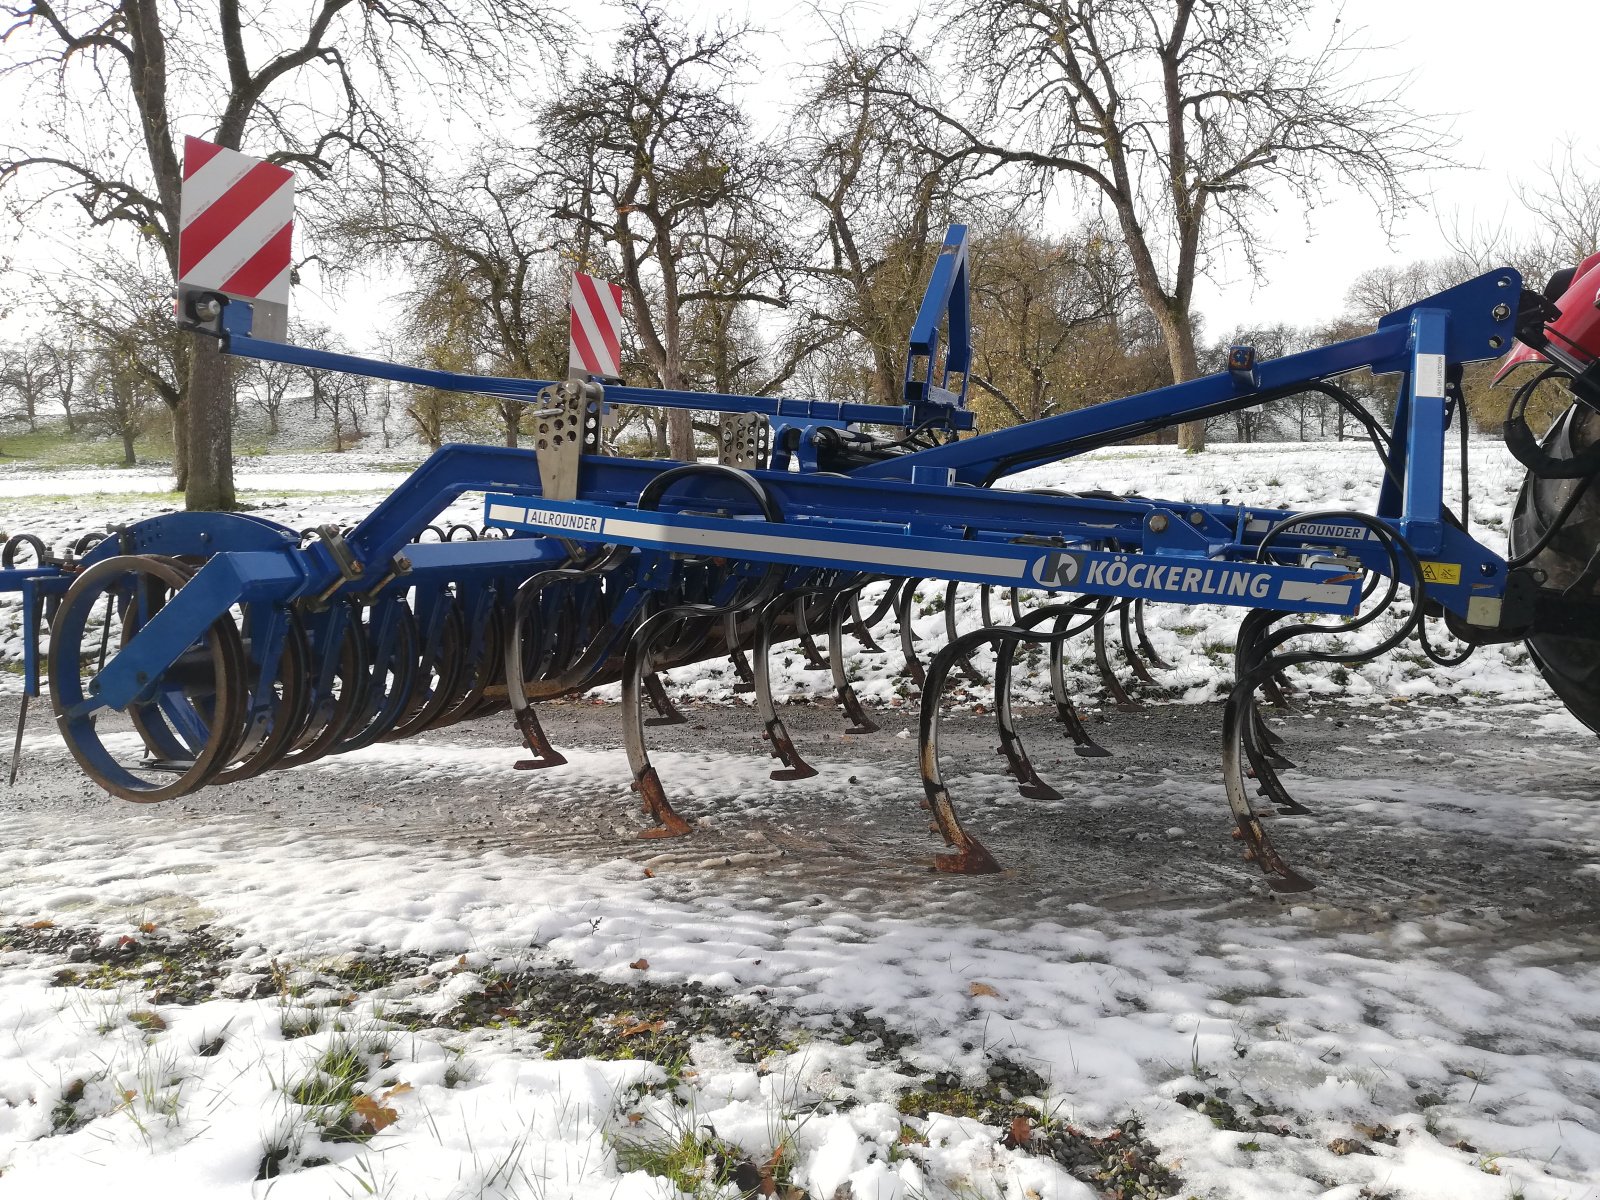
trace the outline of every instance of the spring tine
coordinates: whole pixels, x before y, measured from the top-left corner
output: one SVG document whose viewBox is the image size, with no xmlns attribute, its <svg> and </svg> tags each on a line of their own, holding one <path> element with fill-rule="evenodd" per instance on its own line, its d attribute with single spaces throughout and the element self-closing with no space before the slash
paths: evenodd
<svg viewBox="0 0 1600 1200">
<path fill-rule="evenodd" d="M 995 711 L 1000 744 L 996 751 L 1007 759 L 1009 773 L 1016 779 L 1019 793 L 1027 798 L 1048 801 L 1062 799 L 1061 794 L 1041 778 L 1033 766 L 1015 726 L 1010 695 L 1010 685 L 1014 658 L 1021 641 L 1019 637 L 1007 637 L 998 641 L 995 650 L 995 680 L 994 685 Z"/>
<path fill-rule="evenodd" d="M 22 758 L 22 748 L 25 726 L 32 694 L 24 688 L 21 699 L 15 733 L 8 786 L 14 786 L 18 779 Z"/>
<path fill-rule="evenodd" d="M 922 581 L 918 579 L 907 579 L 902 586 L 898 595 L 895 610 L 904 662 L 902 674 L 909 676 L 918 688 L 925 687 L 926 677 L 924 669 L 916 653 L 915 633 L 912 627 L 912 613 L 917 587 Z"/>
<path fill-rule="evenodd" d="M 1247 718 L 1241 725 L 1242 746 L 1248 765 L 1246 777 L 1256 780 L 1258 794 L 1266 798 L 1280 815 L 1313 815 L 1311 810 L 1291 796 L 1283 786 L 1278 776 L 1279 763 L 1288 763 L 1269 750 L 1264 750 L 1257 734 L 1264 728 L 1252 692 L 1242 702 L 1248 709 Z"/>
<path fill-rule="evenodd" d="M 1250 798 L 1246 784 L 1249 767 L 1245 759 L 1253 693 L 1263 676 L 1272 671 L 1265 647 L 1267 635 L 1277 614 L 1259 610 L 1249 613 L 1241 623 L 1236 670 L 1238 679 L 1225 704 L 1223 723 L 1223 775 L 1228 802 L 1235 821 L 1234 837 L 1245 844 L 1245 860 L 1255 862 L 1267 876 L 1269 885 L 1278 892 L 1292 893 L 1310 890 L 1315 884 L 1292 869 L 1274 846 Z M 1275 780 L 1267 766 L 1267 776 Z"/>
<path fill-rule="evenodd" d="M 1093 624 L 1095 659 L 1103 686 L 1109 694 L 1119 711 L 1128 712 L 1139 711 L 1143 706 L 1129 696 L 1112 669 L 1107 651 L 1104 621 L 1116 601 L 1107 600 L 1100 602 Z"/>
<path fill-rule="evenodd" d="M 688 719 L 674 704 L 664 687 L 659 673 L 653 670 L 644 678 L 644 685 L 651 705 L 658 715 L 647 719 L 644 724 L 652 727 L 666 725 L 687 723 Z"/>
<path fill-rule="evenodd" d="M 1021 601 L 1021 590 L 1014 586 L 1009 589 L 1009 601 L 1013 622 L 1019 624 L 1024 620 L 1024 613 Z"/>
<path fill-rule="evenodd" d="M 1048 645 L 1052 695 L 1056 710 L 1056 719 L 1063 725 L 1074 744 L 1074 751 L 1080 757 L 1110 757 L 1112 753 L 1094 740 L 1080 718 L 1066 686 L 1065 673 L 1065 648 L 1068 641 L 1088 627 L 1088 621 L 1072 627 L 1073 619 L 1091 611 L 1098 602 L 1091 597 L 1083 597 L 1060 606 L 1052 606 L 1048 611 L 1056 620 Z M 1029 616 L 1029 622 L 1047 610 L 1041 609 Z"/>
<path fill-rule="evenodd" d="M 729 651 L 729 659 L 736 676 L 733 691 L 737 694 L 750 693 L 754 688 L 754 676 L 745 646 L 746 638 L 740 627 L 739 613 L 729 613 L 724 619 L 724 635 Z"/>
<path fill-rule="evenodd" d="M 942 689 L 955 658 L 969 647 L 996 636 L 995 630 L 981 629 L 941 647 L 932 660 L 920 704 L 918 758 L 925 794 L 924 803 L 933 816 L 933 828 L 956 853 L 935 856 L 934 869 L 941 872 L 959 874 L 984 874 L 1000 872 L 1000 866 L 981 841 L 964 829 L 956 813 L 939 765 L 940 700 Z"/>
<path fill-rule="evenodd" d="M 801 650 L 810 668 L 818 670 L 829 670 L 829 664 L 821 655 L 809 626 L 808 615 L 808 603 L 811 597 L 803 592 L 795 601 L 794 610 L 794 620 Z"/>
<path fill-rule="evenodd" d="M 1247 697 L 1248 721 L 1243 727 L 1245 740 L 1244 750 L 1250 765 L 1248 775 L 1262 780 L 1261 794 L 1267 795 L 1282 812 L 1310 812 L 1290 797 L 1277 782 L 1275 771 L 1295 768 L 1294 764 L 1277 752 L 1276 747 L 1282 745 L 1283 739 L 1267 726 L 1253 692 Z M 1236 650 L 1236 676 L 1241 677 L 1254 672 L 1261 666 L 1265 650 L 1260 640 L 1245 640 L 1256 625 L 1241 622 L 1241 635 Z M 1260 689 L 1266 692 L 1273 681 L 1270 673 Z"/>
<path fill-rule="evenodd" d="M 955 610 L 960 584 L 953 580 L 947 584 L 944 611 L 944 620 L 947 643 L 955 641 L 959 635 L 957 627 Z M 963 676 L 973 683 L 981 685 L 987 682 L 986 677 L 975 667 L 969 656 L 964 656 L 958 661 L 957 666 Z M 989 628 L 992 624 L 986 612 L 982 618 L 982 627 Z"/>
<path fill-rule="evenodd" d="M 1131 611 L 1134 600 L 1128 599 L 1118 604 L 1119 622 L 1119 634 L 1123 653 L 1136 677 L 1142 681 L 1153 685 L 1157 682 L 1134 648 L 1131 625 Z"/>
<path fill-rule="evenodd" d="M 1144 623 L 1145 601 L 1141 597 L 1134 601 L 1132 609 L 1134 624 L 1137 636 L 1137 643 L 1142 654 L 1149 664 L 1159 670 L 1172 670 L 1172 666 L 1161 658 L 1150 639 Z"/>
<path fill-rule="evenodd" d="M 1293 686 L 1282 672 L 1274 672 L 1262 683 L 1262 691 L 1276 708 L 1283 711 L 1291 711 L 1293 706 L 1287 695 L 1294 690 Z"/>
<path fill-rule="evenodd" d="M 993 618 L 991 603 L 992 597 L 992 586 L 984 583 L 980 588 L 979 606 L 981 624 L 988 627 L 995 627 L 996 623 Z"/>
<path fill-rule="evenodd" d="M 648 839 L 684 836 L 692 832 L 691 827 L 672 807 L 649 756 L 645 741 L 641 687 L 646 674 L 652 675 L 650 661 L 652 645 L 660 634 L 677 624 L 679 618 L 673 610 L 667 609 L 652 616 L 640 624 L 629 640 L 624 656 L 622 697 L 624 742 L 633 778 L 632 789 L 640 795 L 644 812 L 657 823 L 652 827 L 639 832 L 638 837 Z"/>
<path fill-rule="evenodd" d="M 842 646 L 842 633 L 844 616 L 859 592 L 849 591 L 836 594 L 831 606 L 828 639 L 828 652 L 837 701 L 853 724 L 845 731 L 850 734 L 864 734 L 878 731 L 880 727 L 865 710 L 850 681 L 845 669 L 845 659 Z"/>
<path fill-rule="evenodd" d="M 514 762 L 514 770 L 531 770 L 564 765 L 569 761 L 551 744 L 538 718 L 536 707 L 531 703 L 514 711 L 514 718 L 532 757 Z"/>
<path fill-rule="evenodd" d="M 894 607 L 901 580 L 896 579 L 890 582 L 884 597 L 872 614 L 864 618 L 860 610 L 861 588 L 857 588 L 851 593 L 850 608 L 852 634 L 859 643 L 862 653 L 881 654 L 885 652 L 872 635 L 871 628 Z"/>
<path fill-rule="evenodd" d="M 1253 640 L 1255 624 L 1246 620 L 1241 620 L 1235 643 L 1236 676 L 1241 677 L 1252 672 L 1260 665 L 1263 653 L 1262 644 L 1257 640 Z M 1251 730 L 1257 745 L 1275 746 L 1281 744 L 1282 739 L 1266 725 L 1259 713 L 1259 708 L 1251 701 Z M 1288 707 L 1277 690 L 1275 673 L 1268 675 L 1261 685 L 1261 691 L 1282 708 Z M 1280 759 L 1279 763 L 1285 767 L 1293 766 L 1285 759 Z"/>
<path fill-rule="evenodd" d="M 770 774 L 771 780 L 792 781 L 816 776 L 817 772 L 799 754 L 782 720 L 778 715 L 771 691 L 770 661 L 775 625 L 780 615 L 795 603 L 791 595 L 782 594 L 767 602 L 758 610 L 753 654 L 756 702 L 764 727 L 764 737 L 769 743 L 772 755 L 784 764 L 786 769 L 774 769 Z"/>
</svg>

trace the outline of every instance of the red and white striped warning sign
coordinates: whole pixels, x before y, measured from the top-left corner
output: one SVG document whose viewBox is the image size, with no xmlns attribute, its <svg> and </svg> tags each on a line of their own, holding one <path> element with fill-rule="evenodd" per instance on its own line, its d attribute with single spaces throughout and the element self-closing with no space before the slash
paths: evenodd
<svg viewBox="0 0 1600 1200">
<path fill-rule="evenodd" d="M 180 207 L 178 284 L 180 296 L 193 291 L 216 291 L 255 305 L 254 333 L 259 336 L 283 336 L 289 299 L 294 192 L 293 174 L 289 170 L 194 137 L 186 137 Z"/>
<path fill-rule="evenodd" d="M 569 375 L 592 375 L 607 379 L 620 379 L 620 340 L 622 321 L 621 303 L 622 291 L 620 286 L 596 279 L 584 273 L 575 273 L 571 291 L 569 358 Z"/>
</svg>

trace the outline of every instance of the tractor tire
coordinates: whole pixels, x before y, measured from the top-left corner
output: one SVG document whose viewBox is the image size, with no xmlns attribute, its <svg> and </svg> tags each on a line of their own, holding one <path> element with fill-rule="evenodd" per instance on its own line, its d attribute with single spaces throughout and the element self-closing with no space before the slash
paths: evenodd
<svg viewBox="0 0 1600 1200">
<path fill-rule="evenodd" d="M 1581 586 L 1586 595 L 1600 600 L 1600 571 L 1586 572 L 1600 547 L 1600 482 L 1591 487 L 1585 479 L 1544 479 L 1529 471 L 1524 481 L 1512 520 L 1509 539 L 1511 557 L 1516 558 L 1535 545 L 1570 498 L 1575 488 L 1588 488 L 1562 527 L 1527 565 L 1544 572 L 1544 586 L 1564 589 L 1589 577 Z M 1600 630 L 1597 626 L 1594 638 L 1536 633 L 1525 639 L 1530 655 L 1549 685 L 1572 715 L 1591 730 L 1600 733 Z M 1557 459 L 1569 459 L 1600 441 L 1600 414 L 1584 405 L 1575 403 L 1556 421 L 1542 443 L 1546 453 Z"/>
</svg>

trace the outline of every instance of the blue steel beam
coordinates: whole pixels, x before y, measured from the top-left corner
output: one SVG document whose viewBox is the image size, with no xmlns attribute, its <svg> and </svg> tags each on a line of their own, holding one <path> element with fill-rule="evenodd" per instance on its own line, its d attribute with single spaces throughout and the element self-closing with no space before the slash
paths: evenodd
<svg viewBox="0 0 1600 1200">
<path fill-rule="evenodd" d="M 507 494 L 486 497 L 488 524 L 587 541 L 679 553 L 722 555 L 747 561 L 801 565 L 916 578 L 927 577 L 1108 596 L 1136 596 L 1158 602 L 1209 603 L 1300 612 L 1348 615 L 1357 607 L 1361 574 L 1339 566 L 1324 568 L 1190 558 L 1182 560 L 1101 551 L 846 528 L 830 523 L 781 523 L 648 511 L 621 511 L 581 501 L 535 501 Z"/>
<path fill-rule="evenodd" d="M 851 474 L 862 478 L 909 479 L 913 470 L 921 466 L 953 469 L 957 481 L 980 485 L 1144 431 L 1152 423 L 1173 424 L 1273 394 L 1292 394 L 1295 387 L 1363 368 L 1382 374 L 1409 370 L 1413 338 L 1412 316 L 1422 309 L 1438 309 L 1451 315 L 1437 351 L 1453 364 L 1497 357 L 1513 339 L 1521 276 L 1507 269 L 1492 272 L 1384 317 L 1372 334 L 1256 364 L 1256 387 L 1243 386 L 1228 373 L 1207 376 L 866 466 Z"/>
</svg>

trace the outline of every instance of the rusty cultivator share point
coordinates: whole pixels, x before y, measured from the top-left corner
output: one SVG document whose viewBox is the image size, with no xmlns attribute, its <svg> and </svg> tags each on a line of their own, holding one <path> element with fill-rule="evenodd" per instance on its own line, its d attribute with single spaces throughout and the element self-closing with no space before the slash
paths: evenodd
<svg viewBox="0 0 1600 1200">
<path fill-rule="evenodd" d="M 1513 270 L 1497 270 L 1388 315 L 1367 335 L 1267 362 L 1236 345 L 1223 373 L 970 438 L 966 229 L 949 230 L 909 339 L 902 404 L 891 406 L 643 389 L 616 382 L 617 293 L 591 280 L 574 287 L 573 374 L 560 382 L 438 372 L 300 347 L 262 336 L 253 305 L 277 284 L 276 217 L 240 265 L 208 263 L 249 228 L 248 189 L 214 181 L 193 207 L 209 241 L 192 252 L 178 319 L 235 355 L 528 403 L 533 449 L 445 445 L 354 527 L 298 531 L 246 514 L 170 513 L 59 549 L 23 534 L 5 544 L 0 588 L 22 593 L 27 696 L 38 696 L 46 631 L 50 698 L 62 737 L 87 776 L 117 797 L 152 802 L 510 709 L 533 770 L 565 762 L 539 725 L 538 702 L 620 680 L 626 751 L 651 838 L 691 834 L 649 758 L 646 726 L 682 720 L 661 680 L 664 669 L 725 656 L 754 700 L 782 781 L 813 776 L 774 704 L 770 666 L 775 644 L 793 639 L 812 666 L 829 668 L 851 733 L 877 728 L 847 676 L 843 634 L 882 654 L 877 631 L 891 621 L 921 697 L 919 757 L 926 806 L 951 852 L 935 860 L 943 871 L 992 872 L 998 864 L 959 817 L 940 763 L 940 696 L 954 672 L 976 678 L 975 651 L 992 648 L 998 747 L 1023 795 L 1057 797 L 1034 767 L 1012 718 L 1009 681 L 1023 646 L 1047 657 L 1058 720 L 1079 756 L 1106 755 L 1078 718 L 1063 666 L 1067 641 L 1088 636 L 1109 698 L 1132 707 L 1112 654 L 1142 681 L 1164 667 L 1144 631 L 1147 604 L 1223 604 L 1242 610 L 1222 733 L 1223 783 L 1242 850 L 1280 891 L 1309 888 L 1267 833 L 1272 814 L 1305 811 L 1284 789 L 1279 741 L 1257 712 L 1294 664 L 1359 662 L 1414 639 L 1438 662 L 1433 621 L 1467 646 L 1522 639 L 1555 691 L 1579 720 L 1600 730 L 1600 425 L 1600 254 L 1532 293 Z M 1383 483 L 1375 512 L 1298 512 L 1087 492 L 1002 490 L 1005 477 L 1184 423 L 1311 392 L 1343 404 L 1370 434 Z M 1505 440 L 1528 470 L 1504 552 L 1478 543 L 1442 499 L 1449 425 L 1456 425 L 1466 474 L 1462 365 L 1507 353 L 1527 377 L 1510 399 Z M 721 412 L 717 462 L 678 463 L 617 457 L 605 440 L 608 407 L 619 403 Z M 946 586 L 949 640 L 923 663 L 911 630 L 914 591 L 923 580 Z M 1336 381 L 1357 370 L 1399 377 L 1393 427 L 1383 428 Z M 1572 403 L 1541 444 L 1523 419 L 1532 388 L 1546 381 L 1567 389 Z M 964 585 L 980 589 L 982 627 L 958 633 L 950 604 Z M 465 494 L 482 496 L 482 525 L 438 525 L 445 509 Z M 194 178 L 221 158 L 189 144 Z"/>
</svg>

